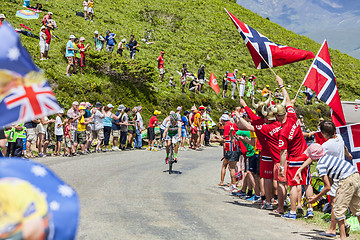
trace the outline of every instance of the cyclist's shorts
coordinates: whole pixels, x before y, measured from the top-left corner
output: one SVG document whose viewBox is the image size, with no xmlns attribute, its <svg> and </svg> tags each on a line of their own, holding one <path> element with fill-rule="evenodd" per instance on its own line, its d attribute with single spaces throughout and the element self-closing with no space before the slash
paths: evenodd
<svg viewBox="0 0 360 240">
<path fill-rule="evenodd" d="M 165 140 L 170 140 L 174 137 L 178 137 L 178 133 L 177 132 L 174 136 L 174 134 L 169 134 L 169 132 L 165 138 Z"/>
</svg>

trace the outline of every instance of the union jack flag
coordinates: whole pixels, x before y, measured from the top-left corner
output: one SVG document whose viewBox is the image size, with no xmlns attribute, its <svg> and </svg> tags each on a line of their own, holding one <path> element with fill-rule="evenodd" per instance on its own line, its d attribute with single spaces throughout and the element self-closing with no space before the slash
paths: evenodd
<svg viewBox="0 0 360 240">
<path fill-rule="evenodd" d="M 360 137 L 359 139 L 360 133 L 360 125 L 359 123 L 357 124 L 342 126 L 337 128 L 337 133 L 341 135 L 344 141 L 345 145 L 348 149 L 352 156 L 352 161 L 353 165 L 357 166 L 357 167 L 360 172 Z"/>
<path fill-rule="evenodd" d="M 35 65 L 27 51 L 22 45 L 18 35 L 10 25 L 5 22 L 0 29 L 0 74 L 1 78 L 0 91 L 0 110 L 1 114 L 0 121 L 0 129 L 15 123 L 28 121 L 58 112 L 61 108 L 57 102 L 55 97 L 48 82 L 44 79 L 40 69 Z"/>
<path fill-rule="evenodd" d="M 346 124 L 344 115 L 336 82 L 336 79 L 333 71 L 330 57 L 326 40 L 325 40 L 320 49 L 304 79 L 303 84 L 304 85 L 309 88 L 316 92 L 319 99 L 329 105 L 332 110 L 331 112 L 332 120 L 337 127 L 342 126 Z"/>
<path fill-rule="evenodd" d="M 244 41 L 251 55 L 256 68 L 261 69 L 268 68 L 268 65 L 271 67 L 275 67 L 284 65 L 295 62 L 314 58 L 314 54 L 311 52 L 277 44 L 272 42 L 266 37 L 249 26 L 239 20 L 233 15 L 225 9 L 231 19 L 238 30 Z"/>
</svg>

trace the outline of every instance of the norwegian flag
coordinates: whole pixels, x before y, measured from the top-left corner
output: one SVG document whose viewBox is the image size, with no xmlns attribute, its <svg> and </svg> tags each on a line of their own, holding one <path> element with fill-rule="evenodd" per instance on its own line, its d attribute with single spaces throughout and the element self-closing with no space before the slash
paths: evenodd
<svg viewBox="0 0 360 240">
<path fill-rule="evenodd" d="M 0 29 L 0 74 L 1 78 L 0 91 L 0 110 L 1 114 L 0 121 L 0 129 L 15 123 L 28 121 L 58 112 L 61 108 L 57 102 L 49 84 L 44 78 L 42 72 L 33 62 L 27 51 L 22 45 L 18 35 L 9 24 L 4 23 Z"/>
<path fill-rule="evenodd" d="M 314 54 L 310 51 L 302 50 L 278 44 L 272 42 L 266 37 L 247 25 L 239 20 L 233 15 L 225 9 L 231 19 L 238 30 L 244 41 L 251 55 L 256 68 L 261 69 L 268 68 L 268 66 L 273 67 L 281 66 L 295 62 L 314 58 Z M 263 61 L 265 60 L 268 64 L 268 65 Z"/>
<path fill-rule="evenodd" d="M 335 76 L 333 71 L 330 57 L 326 40 L 325 40 L 320 49 L 304 79 L 303 84 L 304 85 L 309 88 L 316 92 L 319 99 L 329 105 L 331 109 L 331 114 L 332 120 L 336 127 L 346 125 L 345 119 L 339 95 Z"/>
<path fill-rule="evenodd" d="M 352 156 L 353 157 L 352 162 L 354 166 L 358 166 L 357 167 L 360 172 L 360 137 L 359 139 L 360 133 L 360 123 L 356 124 L 343 126 L 338 127 L 337 129 L 337 133 L 341 135 L 344 141 L 345 145 L 348 149 Z"/>
</svg>

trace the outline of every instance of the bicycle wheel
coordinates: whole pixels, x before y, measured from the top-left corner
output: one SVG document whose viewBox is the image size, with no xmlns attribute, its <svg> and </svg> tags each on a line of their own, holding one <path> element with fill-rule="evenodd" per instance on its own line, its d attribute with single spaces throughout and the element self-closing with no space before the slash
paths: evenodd
<svg viewBox="0 0 360 240">
<path fill-rule="evenodd" d="M 170 149 L 168 162 L 169 168 L 169 174 L 173 173 L 172 172 L 172 165 L 174 161 L 174 152 L 173 145 L 171 142 Z"/>
</svg>

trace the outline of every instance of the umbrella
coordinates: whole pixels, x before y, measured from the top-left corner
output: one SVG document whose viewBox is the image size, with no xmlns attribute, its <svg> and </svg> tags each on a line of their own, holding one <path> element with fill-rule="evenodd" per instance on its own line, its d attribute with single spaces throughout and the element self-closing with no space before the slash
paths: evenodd
<svg viewBox="0 0 360 240">
<path fill-rule="evenodd" d="M 39 17 L 40 16 L 36 13 L 32 11 L 28 10 L 19 10 L 16 12 L 16 16 L 24 19 L 38 19 Z"/>
</svg>

